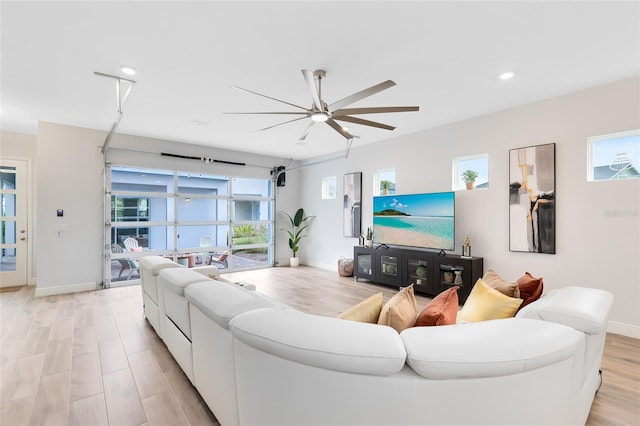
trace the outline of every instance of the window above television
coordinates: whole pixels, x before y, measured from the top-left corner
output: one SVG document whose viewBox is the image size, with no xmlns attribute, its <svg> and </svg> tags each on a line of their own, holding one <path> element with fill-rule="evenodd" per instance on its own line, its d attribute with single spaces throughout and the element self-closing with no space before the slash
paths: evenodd
<svg viewBox="0 0 640 426">
<path fill-rule="evenodd" d="M 386 169 L 382 169 L 376 170 L 374 174 L 373 185 L 373 196 L 384 195 L 390 195 L 396 193 L 396 173 L 395 168 L 390 168 Z"/>
<path fill-rule="evenodd" d="M 477 189 L 487 189 L 489 186 L 488 166 L 489 158 L 488 154 L 477 154 L 475 155 L 463 156 L 454 158 L 452 168 L 452 190 L 456 191 L 460 190 Z M 473 184 L 467 186 L 467 181 Z"/>
</svg>

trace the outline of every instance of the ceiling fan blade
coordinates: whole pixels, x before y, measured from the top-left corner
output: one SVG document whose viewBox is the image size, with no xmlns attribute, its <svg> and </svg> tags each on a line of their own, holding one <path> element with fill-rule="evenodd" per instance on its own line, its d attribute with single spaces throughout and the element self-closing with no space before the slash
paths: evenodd
<svg viewBox="0 0 640 426">
<path fill-rule="evenodd" d="M 262 94 L 246 89 L 236 86 L 232 86 L 232 88 L 250 93 L 263 97 L 279 102 L 298 108 L 306 111 L 309 109 L 286 101 L 275 98 Z"/>
<path fill-rule="evenodd" d="M 282 125 L 307 118 L 306 115 L 305 117 L 301 117 L 290 120 L 280 123 L 257 130 L 258 131 L 268 130 L 269 129 Z"/>
<path fill-rule="evenodd" d="M 372 95 L 391 87 L 397 84 L 391 80 L 387 80 L 387 81 L 380 83 L 346 97 L 331 104 L 329 106 L 330 111 L 334 111 Z"/>
<path fill-rule="evenodd" d="M 304 141 L 309 133 L 312 127 L 315 123 L 314 121 L 310 120 L 310 122 L 308 126 L 303 133 L 299 139 L 299 141 Z"/>
<path fill-rule="evenodd" d="M 368 114 L 379 113 L 387 113 L 406 112 L 419 111 L 419 106 L 404 106 L 402 107 L 375 107 L 353 108 L 349 108 L 341 109 L 333 111 L 332 116 L 340 115 Z"/>
<path fill-rule="evenodd" d="M 310 93 L 315 107 L 318 111 L 323 111 L 322 104 L 318 93 L 318 89 L 315 82 L 313 72 L 309 70 L 301 70 L 308 87 Z"/>
<path fill-rule="evenodd" d="M 269 114 L 290 115 L 308 115 L 308 113 L 306 112 L 223 112 L 223 114 L 258 114 L 265 115 L 263 114 L 269 115 Z"/>
<path fill-rule="evenodd" d="M 395 127 L 388 125 L 372 121 L 361 119 L 356 117 L 346 116 L 335 116 L 334 114 L 333 118 L 334 120 L 351 122 L 352 123 L 368 126 L 375 127 L 388 130 L 394 130 Z"/>
<path fill-rule="evenodd" d="M 326 121 L 327 124 L 343 136 L 343 137 L 347 139 L 351 139 L 354 137 L 349 133 L 341 126 L 334 120 L 331 118 Z"/>
</svg>

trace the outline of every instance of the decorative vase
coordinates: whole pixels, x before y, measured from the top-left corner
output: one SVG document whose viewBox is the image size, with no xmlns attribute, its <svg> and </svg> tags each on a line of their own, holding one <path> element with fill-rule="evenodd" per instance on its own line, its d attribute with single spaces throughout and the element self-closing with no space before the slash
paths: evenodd
<svg viewBox="0 0 640 426">
<path fill-rule="evenodd" d="M 299 258 L 295 257 L 290 257 L 290 266 L 293 267 L 298 267 L 299 265 Z"/>
<path fill-rule="evenodd" d="M 372 248 L 373 246 L 373 240 L 369 239 L 367 241 L 367 247 Z"/>
<path fill-rule="evenodd" d="M 454 284 L 458 285 L 462 285 L 463 284 L 462 275 L 462 271 L 457 270 L 453 272 L 455 273 L 455 275 Z"/>
<path fill-rule="evenodd" d="M 454 280 L 454 276 L 453 272 L 447 271 L 445 272 L 444 273 L 444 281 L 447 283 L 452 283 Z"/>
</svg>

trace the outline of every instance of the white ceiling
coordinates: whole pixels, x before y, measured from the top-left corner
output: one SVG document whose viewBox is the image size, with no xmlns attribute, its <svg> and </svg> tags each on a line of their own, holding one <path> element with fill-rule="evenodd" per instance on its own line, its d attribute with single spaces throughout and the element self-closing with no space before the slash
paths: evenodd
<svg viewBox="0 0 640 426">
<path fill-rule="evenodd" d="M 347 140 L 326 125 L 314 125 L 305 145 L 295 144 L 307 125 L 307 119 L 263 131 L 255 130 L 287 120 L 288 116 L 226 115 L 222 112 L 296 110 L 283 104 L 230 88 L 235 85 L 303 106 L 312 105 L 300 69 L 326 69 L 327 77 L 323 82 L 323 98 L 329 103 L 390 78 L 398 85 L 350 106 L 420 106 L 419 112 L 359 116 L 398 127 L 393 131 L 350 125 L 350 131 L 360 137 L 354 144 L 371 143 L 602 84 L 640 74 L 640 1 L 561 2 L 511 1 L 434 2 L 242 1 L 152 2 L 1 2 L 1 123 L 4 130 L 36 134 L 37 120 L 108 130 L 117 117 L 115 82 L 93 76 L 95 71 L 127 77 L 119 71 L 122 64 L 134 67 L 138 72 L 118 132 L 297 159 L 343 150 Z M 512 69 L 516 74 L 512 80 L 500 81 L 497 74 Z"/>
</svg>

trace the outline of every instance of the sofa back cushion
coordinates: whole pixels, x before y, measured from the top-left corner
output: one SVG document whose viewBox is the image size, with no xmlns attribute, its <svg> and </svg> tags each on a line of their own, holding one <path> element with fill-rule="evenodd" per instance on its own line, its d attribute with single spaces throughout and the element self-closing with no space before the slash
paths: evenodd
<svg viewBox="0 0 640 426">
<path fill-rule="evenodd" d="M 523 373 L 562 361 L 583 351 L 583 334 L 569 327 L 544 321 L 516 318 L 505 319 L 454 325 L 446 327 L 415 327 L 404 331 L 400 334 L 407 351 L 407 363 L 418 375 L 431 379 L 461 379 L 502 376 Z"/>
<path fill-rule="evenodd" d="M 185 296 L 189 302 L 198 308 L 203 313 L 225 329 L 229 329 L 229 321 L 237 315 L 247 311 L 268 307 L 278 307 L 282 308 L 286 306 L 265 296 L 255 291 L 248 290 L 237 285 L 215 280 L 211 281 L 193 284 L 189 286 L 184 290 Z"/>
<path fill-rule="evenodd" d="M 399 372 L 405 364 L 406 351 L 398 333 L 391 328 L 365 323 L 307 314 L 291 309 L 281 309 L 268 308 L 251 311 L 237 316 L 228 324 L 234 337 L 243 343 L 267 353 L 302 364 L 337 371 L 352 373 L 376 375 L 390 375 Z"/>
</svg>

